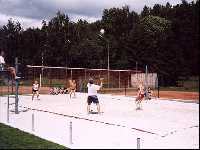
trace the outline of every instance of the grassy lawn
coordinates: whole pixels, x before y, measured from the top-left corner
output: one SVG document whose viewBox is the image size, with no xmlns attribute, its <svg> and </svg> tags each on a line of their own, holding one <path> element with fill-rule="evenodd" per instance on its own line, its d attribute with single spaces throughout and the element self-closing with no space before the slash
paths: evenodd
<svg viewBox="0 0 200 150">
<path fill-rule="evenodd" d="M 50 142 L 46 140 L 40 138 L 28 133 L 21 131 L 18 129 L 10 127 L 6 125 L 0 123 L 0 149 L 67 149 L 67 148 L 58 144 Z"/>
</svg>

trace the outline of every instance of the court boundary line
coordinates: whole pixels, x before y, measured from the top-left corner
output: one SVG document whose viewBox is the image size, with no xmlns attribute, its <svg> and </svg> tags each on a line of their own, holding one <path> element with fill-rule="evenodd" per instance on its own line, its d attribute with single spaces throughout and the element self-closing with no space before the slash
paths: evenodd
<svg viewBox="0 0 200 150">
<path fill-rule="evenodd" d="M 138 131 L 150 134 L 155 135 L 162 137 L 165 137 L 161 135 L 160 135 L 157 133 L 149 131 L 146 130 L 133 127 L 126 127 L 128 126 L 118 124 L 112 123 L 101 121 L 96 120 L 83 117 L 82 117 L 71 115 L 64 114 L 51 111 L 47 110 L 33 108 L 24 106 L 18 106 L 20 107 L 27 108 L 25 109 L 35 110 L 40 112 L 44 112 L 52 114 L 66 117 L 78 119 L 84 120 L 88 121 L 95 122 L 103 124 L 116 126 L 125 128 L 129 128 L 129 129 Z"/>
<path fill-rule="evenodd" d="M 133 127 L 126 127 L 128 126 L 118 124 L 112 123 L 101 121 L 96 120 L 82 117 L 79 117 L 77 116 L 64 114 L 51 111 L 39 109 L 32 108 L 23 106 L 18 106 L 21 107 L 32 110 L 34 110 L 42 112 L 44 112 L 52 114 L 66 117 L 78 119 L 84 120 L 88 121 L 95 122 L 103 124 L 116 126 L 126 128 L 133 130 L 134 130 L 150 134 L 155 135 L 156 135 L 163 138 L 168 136 L 169 135 L 173 134 L 179 130 L 177 130 L 171 131 L 167 133 L 166 133 L 163 135 L 161 135 L 157 133 L 149 131 L 146 130 Z M 200 127 L 198 125 L 194 125 L 189 127 L 188 128 Z M 187 128 L 183 128 L 184 130 Z"/>
</svg>

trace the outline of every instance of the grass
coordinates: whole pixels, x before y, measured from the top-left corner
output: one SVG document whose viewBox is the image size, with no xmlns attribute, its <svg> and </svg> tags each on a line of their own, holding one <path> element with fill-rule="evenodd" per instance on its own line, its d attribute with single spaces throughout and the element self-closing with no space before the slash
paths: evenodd
<svg viewBox="0 0 200 150">
<path fill-rule="evenodd" d="M 6 125 L 0 123 L 0 149 L 67 149 L 67 148 L 58 144 L 45 140 L 31 134 L 27 133 L 15 128 L 10 127 Z"/>
</svg>

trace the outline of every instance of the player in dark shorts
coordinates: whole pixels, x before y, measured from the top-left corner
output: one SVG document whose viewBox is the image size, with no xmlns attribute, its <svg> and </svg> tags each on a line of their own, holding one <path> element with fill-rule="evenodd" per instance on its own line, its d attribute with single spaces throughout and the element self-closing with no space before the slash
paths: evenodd
<svg viewBox="0 0 200 150">
<path fill-rule="evenodd" d="M 148 100 L 151 100 L 153 92 L 149 86 L 147 90 L 148 94 Z"/>
<path fill-rule="evenodd" d="M 87 102 L 89 106 L 90 104 L 91 106 L 91 102 L 92 103 L 98 104 L 99 102 L 98 97 L 95 95 L 91 95 L 93 96 L 88 96 Z"/>
<path fill-rule="evenodd" d="M 87 112 L 89 113 L 91 112 L 90 107 L 91 103 L 93 103 L 97 105 L 97 110 L 99 114 L 100 112 L 100 108 L 99 101 L 97 95 L 97 91 L 100 90 L 101 86 L 102 87 L 102 80 L 100 85 L 98 85 L 94 84 L 93 80 L 91 79 L 90 78 L 88 85 L 87 83 L 88 91 L 88 96 L 87 101 L 88 105 L 87 108 Z"/>
<path fill-rule="evenodd" d="M 39 100 L 39 85 L 37 81 L 35 81 L 32 87 L 32 95 L 33 93 L 32 98 L 33 101 L 35 94 L 37 95 L 37 100 Z"/>
</svg>

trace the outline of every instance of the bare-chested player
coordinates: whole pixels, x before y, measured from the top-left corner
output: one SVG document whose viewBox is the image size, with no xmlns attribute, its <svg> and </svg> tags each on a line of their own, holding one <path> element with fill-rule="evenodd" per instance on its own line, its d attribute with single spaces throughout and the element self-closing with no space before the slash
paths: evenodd
<svg viewBox="0 0 200 150">
<path fill-rule="evenodd" d="M 70 99 L 73 93 L 74 97 L 76 96 L 75 91 L 76 93 L 76 81 L 75 80 L 71 80 L 70 78 L 69 83 L 69 89 L 68 87 L 70 97 Z"/>
</svg>

